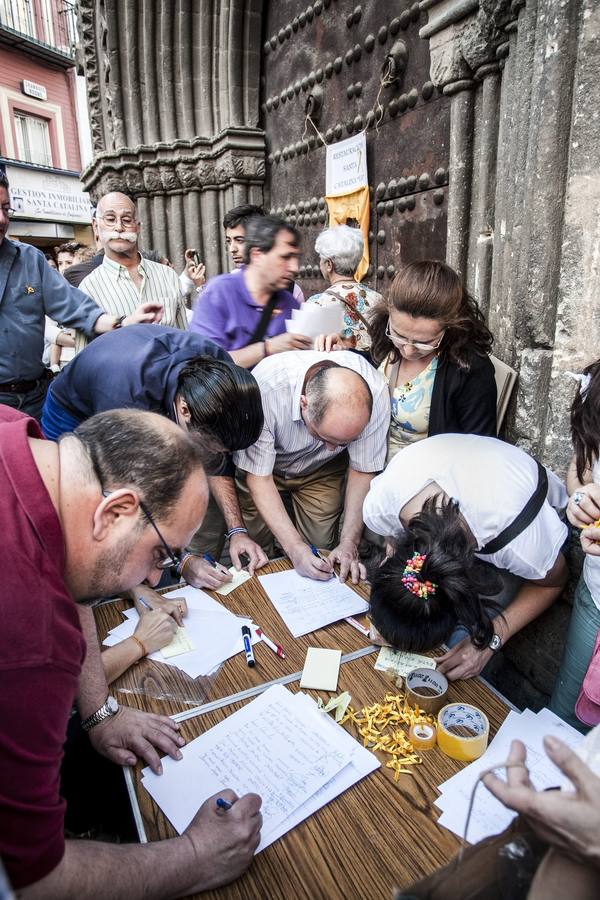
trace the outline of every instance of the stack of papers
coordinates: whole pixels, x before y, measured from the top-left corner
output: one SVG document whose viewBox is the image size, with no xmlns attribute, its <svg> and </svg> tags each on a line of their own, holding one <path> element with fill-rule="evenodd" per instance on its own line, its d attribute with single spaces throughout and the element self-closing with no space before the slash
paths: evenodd
<svg viewBox="0 0 600 900">
<path fill-rule="evenodd" d="M 334 577 L 327 581 L 319 581 L 301 576 L 293 570 L 258 576 L 262 586 L 293 636 L 298 637 L 319 629 L 333 622 L 368 611 L 368 604 L 355 591 Z"/>
<path fill-rule="evenodd" d="M 314 302 L 302 303 L 300 309 L 292 309 L 292 318 L 285 321 L 287 332 L 303 335 L 313 339 L 322 334 L 340 333 L 343 325 L 343 317 L 345 306 L 339 301 L 324 307 Z"/>
<path fill-rule="evenodd" d="M 148 767 L 143 770 L 142 783 L 179 834 L 185 830 L 204 801 L 225 788 L 232 788 L 239 796 L 252 791 L 262 797 L 263 828 L 258 853 L 355 783 L 380 766 L 377 758 L 327 715 L 319 711 L 313 700 L 304 694 L 293 694 L 281 685 L 275 685 L 240 710 L 194 740 L 182 750 L 183 757 L 179 762 L 167 757 L 162 760 L 163 774 L 156 777 Z"/>
<path fill-rule="evenodd" d="M 468 809 L 472 791 L 480 773 L 496 764 L 500 765 L 507 760 L 512 740 L 517 739 L 524 743 L 527 751 L 526 763 L 532 784 L 538 791 L 551 787 L 571 787 L 570 782 L 548 758 L 543 747 L 543 737 L 549 735 L 555 736 L 573 748 L 582 741 L 582 735 L 546 708 L 536 714 L 527 709 L 520 713 L 511 710 L 484 755 L 451 778 L 440 786 L 441 795 L 435 802 L 443 811 L 437 822 L 472 843 L 502 832 L 517 814 L 508 809 L 489 792 L 483 783 L 478 786 L 470 821 L 468 835 L 464 834 Z M 499 769 L 496 775 L 506 779 L 506 770 Z"/>
<path fill-rule="evenodd" d="M 201 590 L 189 586 L 163 595 L 171 599 L 184 597 L 188 607 L 188 614 L 184 619 L 185 633 L 194 649 L 167 658 L 160 650 L 149 655 L 149 659 L 179 668 L 192 678 L 210 674 L 227 659 L 244 650 L 241 629 L 245 625 L 250 626 L 253 644 L 260 640 L 255 634 L 255 626 L 251 619 L 236 616 Z M 126 621 L 111 630 L 102 644 L 112 646 L 133 635 L 139 621 L 138 612 L 133 608 L 124 611 Z"/>
</svg>

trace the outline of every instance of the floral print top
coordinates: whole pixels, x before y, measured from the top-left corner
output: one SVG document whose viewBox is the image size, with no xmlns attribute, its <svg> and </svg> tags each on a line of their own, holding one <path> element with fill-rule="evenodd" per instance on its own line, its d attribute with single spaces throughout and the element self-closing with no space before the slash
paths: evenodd
<svg viewBox="0 0 600 900">
<path fill-rule="evenodd" d="M 343 326 L 341 332 L 341 336 L 346 339 L 355 339 L 355 349 L 365 351 L 370 349 L 371 339 L 365 326 L 355 311 L 356 310 L 368 320 L 371 309 L 383 300 L 381 294 L 358 282 L 350 280 L 337 282 L 325 291 L 311 296 L 307 302 L 314 302 L 322 306 L 339 305 L 343 308 Z"/>
<path fill-rule="evenodd" d="M 401 448 L 427 437 L 428 433 L 433 386 L 439 358 L 435 356 L 424 370 L 409 381 L 395 386 L 391 400 L 391 419 L 388 440 L 388 450 L 387 463 Z M 391 366 L 386 359 L 378 370 L 389 384 L 389 373 Z"/>
</svg>

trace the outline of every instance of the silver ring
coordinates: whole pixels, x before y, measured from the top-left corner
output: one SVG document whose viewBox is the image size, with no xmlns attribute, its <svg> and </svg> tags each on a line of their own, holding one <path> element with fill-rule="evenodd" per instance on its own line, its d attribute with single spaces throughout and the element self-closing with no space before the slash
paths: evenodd
<svg viewBox="0 0 600 900">
<path fill-rule="evenodd" d="M 572 496 L 573 503 L 578 506 L 580 505 L 584 497 L 584 493 L 580 491 L 576 491 Z"/>
</svg>

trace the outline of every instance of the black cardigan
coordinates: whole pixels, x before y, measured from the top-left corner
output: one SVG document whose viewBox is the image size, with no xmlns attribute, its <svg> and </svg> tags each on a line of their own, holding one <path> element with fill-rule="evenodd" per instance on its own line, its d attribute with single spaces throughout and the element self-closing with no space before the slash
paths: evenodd
<svg viewBox="0 0 600 900">
<path fill-rule="evenodd" d="M 473 353 L 469 357 L 469 369 L 464 369 L 449 361 L 439 361 L 434 380 L 432 392 L 428 436 L 445 433 L 458 433 L 496 436 L 496 413 L 497 393 L 493 365 L 489 357 Z"/>
</svg>

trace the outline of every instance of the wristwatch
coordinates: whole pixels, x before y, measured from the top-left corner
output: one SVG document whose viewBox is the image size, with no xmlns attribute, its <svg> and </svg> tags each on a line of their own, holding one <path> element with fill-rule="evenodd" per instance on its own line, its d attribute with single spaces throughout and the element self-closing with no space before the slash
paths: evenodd
<svg viewBox="0 0 600 900">
<path fill-rule="evenodd" d="M 502 638 L 496 633 L 494 633 L 493 636 L 488 645 L 489 649 L 495 652 L 501 649 L 503 645 Z"/>
<path fill-rule="evenodd" d="M 124 319 L 128 316 L 124 315 L 120 315 L 122 316 L 117 317 L 113 326 L 113 330 L 120 329 L 123 325 L 123 323 Z"/>
<path fill-rule="evenodd" d="M 115 698 L 109 695 L 105 703 L 91 715 L 81 722 L 81 726 L 85 732 L 89 731 L 106 719 L 115 715 L 119 709 L 119 705 Z"/>
</svg>

